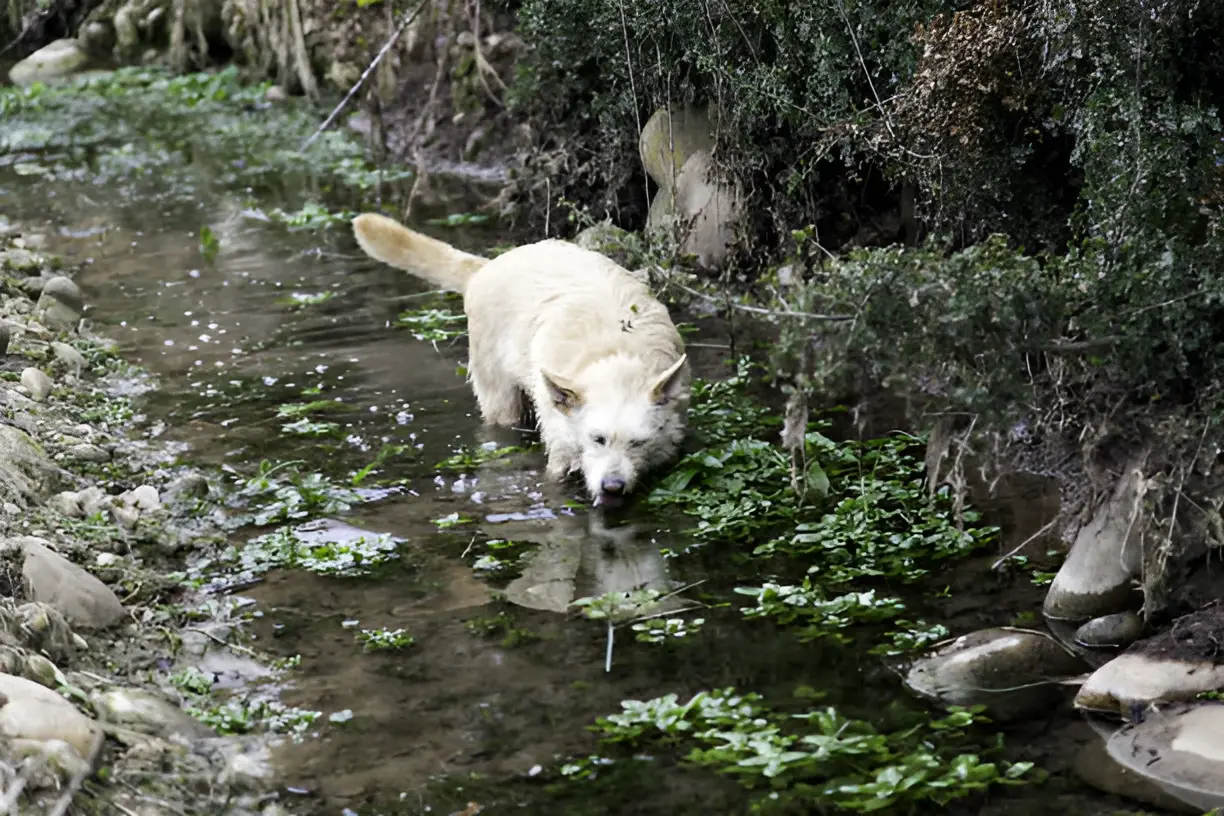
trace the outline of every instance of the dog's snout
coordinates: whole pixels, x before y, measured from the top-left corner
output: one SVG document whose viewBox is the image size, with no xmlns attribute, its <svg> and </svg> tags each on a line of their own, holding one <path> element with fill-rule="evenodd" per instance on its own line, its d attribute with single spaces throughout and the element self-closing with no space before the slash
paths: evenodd
<svg viewBox="0 0 1224 816">
<path fill-rule="evenodd" d="M 613 495 L 620 495 L 624 493 L 626 486 L 625 480 L 620 478 L 607 478 L 601 481 L 601 490 L 605 493 Z"/>
</svg>

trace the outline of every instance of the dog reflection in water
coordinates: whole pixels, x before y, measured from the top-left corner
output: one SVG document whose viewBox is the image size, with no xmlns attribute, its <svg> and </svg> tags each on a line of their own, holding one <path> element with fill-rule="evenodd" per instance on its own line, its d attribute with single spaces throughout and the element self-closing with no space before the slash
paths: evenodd
<svg viewBox="0 0 1224 816">
<path fill-rule="evenodd" d="M 643 589 L 656 590 L 663 596 L 681 586 L 668 576 L 666 560 L 644 526 L 630 523 L 609 527 L 600 514 L 561 516 L 550 529 L 541 533 L 526 532 L 514 535 L 515 539 L 538 542 L 541 547 L 527 555 L 521 575 L 509 584 L 505 591 L 508 600 L 523 607 L 565 613 L 573 601 L 585 597 L 597 597 L 612 592 L 630 592 Z M 660 602 L 657 611 L 680 608 L 685 602 L 673 596 Z"/>
</svg>

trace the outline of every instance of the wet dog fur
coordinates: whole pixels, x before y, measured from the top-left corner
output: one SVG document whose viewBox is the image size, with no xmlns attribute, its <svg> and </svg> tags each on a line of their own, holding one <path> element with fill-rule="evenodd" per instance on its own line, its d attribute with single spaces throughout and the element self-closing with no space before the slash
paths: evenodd
<svg viewBox="0 0 1224 816">
<path fill-rule="evenodd" d="M 409 229 L 390 218 L 368 212 L 352 220 L 357 242 L 369 256 L 463 295 L 470 340 L 468 374 L 485 423 L 513 428 L 533 409 L 548 459 L 547 474 L 556 480 L 578 472 L 595 504 L 616 505 L 639 484 L 644 475 L 676 458 L 687 428 L 691 375 L 684 344 L 666 309 L 643 282 L 605 256 L 561 240 L 547 240 L 514 248 L 489 261 Z"/>
</svg>

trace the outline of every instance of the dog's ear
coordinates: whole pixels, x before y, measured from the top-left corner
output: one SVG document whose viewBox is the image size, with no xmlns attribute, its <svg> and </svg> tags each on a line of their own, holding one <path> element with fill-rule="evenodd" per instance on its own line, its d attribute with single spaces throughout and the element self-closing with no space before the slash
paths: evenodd
<svg viewBox="0 0 1224 816">
<path fill-rule="evenodd" d="M 554 406 L 564 414 L 568 414 L 582 402 L 582 397 L 576 386 L 558 375 L 542 370 L 540 372 Z"/>
<path fill-rule="evenodd" d="M 664 405 L 679 397 L 684 386 L 685 380 L 684 376 L 686 369 L 687 354 L 684 354 L 670 367 L 657 377 L 650 390 L 651 400 L 657 405 Z"/>
</svg>

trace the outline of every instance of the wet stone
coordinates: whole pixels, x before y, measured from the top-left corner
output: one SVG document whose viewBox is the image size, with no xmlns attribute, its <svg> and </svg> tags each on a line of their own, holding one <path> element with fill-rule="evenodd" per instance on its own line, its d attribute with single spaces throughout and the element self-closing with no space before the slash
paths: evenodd
<svg viewBox="0 0 1224 816">
<path fill-rule="evenodd" d="M 1142 721 L 1123 726 L 1107 741 L 1106 750 L 1111 758 L 1140 777 L 1201 813 L 1224 807 L 1224 703 L 1212 701 L 1177 705 L 1150 712 Z"/>
<path fill-rule="evenodd" d="M 1072 765 L 1073 772 L 1085 783 L 1099 790 L 1176 813 L 1201 814 L 1201 810 L 1187 804 L 1141 774 L 1116 761 L 1107 751 L 1105 741 L 1101 739 L 1094 739 L 1085 744 L 1077 754 Z"/>
<path fill-rule="evenodd" d="M 1093 648 L 1129 647 L 1143 632 L 1144 624 L 1142 617 L 1134 612 L 1122 612 L 1093 619 L 1082 625 L 1075 633 L 1075 642 L 1082 646 Z"/>
<path fill-rule="evenodd" d="M 1141 468 L 1133 461 L 1118 483 L 1112 495 L 1079 532 L 1066 559 L 1051 585 L 1043 605 L 1043 613 L 1051 620 L 1080 622 L 1137 607 L 1141 601 L 1135 585 L 1141 566 L 1142 549 L 1140 539 L 1141 525 L 1132 523 L 1132 515 L 1140 504 L 1145 486 Z"/>
<path fill-rule="evenodd" d="M 1082 661 L 1045 633 L 1013 628 L 1001 627 L 978 631 L 935 646 L 928 654 L 912 661 L 905 676 L 905 684 L 917 694 L 945 705 L 970 706 L 984 704 L 993 718 L 999 721 L 1020 718 L 1057 705 L 1064 696 L 1058 679 L 1079 676 L 1086 668 Z"/>
</svg>

